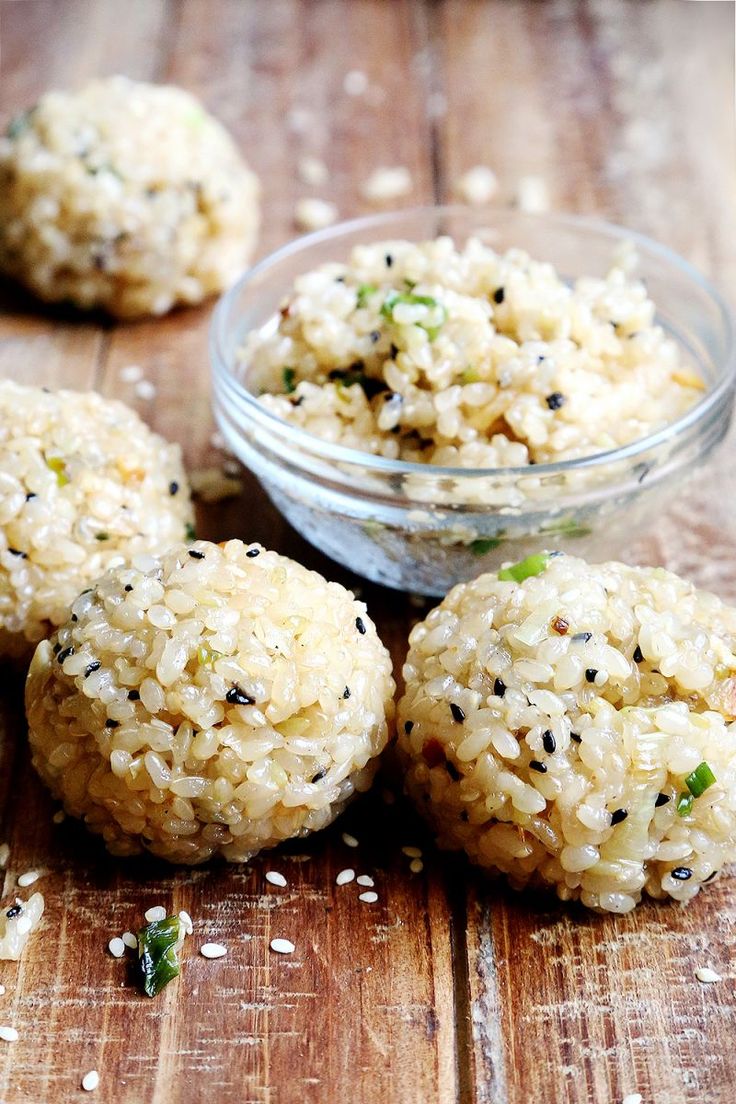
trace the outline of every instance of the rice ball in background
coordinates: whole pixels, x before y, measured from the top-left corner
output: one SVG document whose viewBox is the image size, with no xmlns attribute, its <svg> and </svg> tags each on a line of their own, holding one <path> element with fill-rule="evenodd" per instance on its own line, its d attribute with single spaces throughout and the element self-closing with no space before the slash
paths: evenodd
<svg viewBox="0 0 736 1104">
<path fill-rule="evenodd" d="M 112 570 L 74 603 L 71 619 L 35 652 L 27 682 L 26 703 L 33 763 L 68 812 L 85 820 L 115 854 L 133 854 L 145 849 L 174 862 L 199 863 L 216 854 L 241 862 L 264 848 L 327 826 L 354 793 L 369 788 L 393 715 L 391 661 L 361 603 L 347 590 L 279 554 L 233 540 L 221 546 L 200 541 L 156 559 L 143 556 Z"/>
<path fill-rule="evenodd" d="M 26 113 L 14 119 L 0 142 L 0 268 L 47 301 L 68 301 L 81 308 L 99 307 L 121 318 L 163 314 L 177 304 L 195 304 L 226 286 L 245 265 L 253 249 L 258 225 L 258 183 L 224 128 L 190 94 L 179 88 L 137 82 L 119 76 L 91 82 L 78 92 L 48 92 Z"/>
<path fill-rule="evenodd" d="M 67 391 L 53 392 L 0 380 L 0 655 L 29 656 L 33 646 L 67 618 L 70 606 L 81 590 L 110 567 L 137 553 L 160 553 L 192 534 L 192 508 L 179 446 L 167 443 L 144 424 L 136 413 L 120 402 L 104 399 L 98 394 Z"/>
<path fill-rule="evenodd" d="M 436 828 L 441 846 L 464 849 L 478 865 L 507 876 L 514 888 L 553 886 L 561 900 L 578 899 L 591 908 L 625 913 L 636 906 L 643 890 L 655 898 L 691 899 L 736 853 L 736 611 L 665 570 L 610 563 L 591 565 L 570 555 L 535 555 L 518 565 L 458 586 L 412 631 L 405 669 L 406 691 L 398 706 L 399 747 L 406 769 L 406 789 Z"/>
</svg>

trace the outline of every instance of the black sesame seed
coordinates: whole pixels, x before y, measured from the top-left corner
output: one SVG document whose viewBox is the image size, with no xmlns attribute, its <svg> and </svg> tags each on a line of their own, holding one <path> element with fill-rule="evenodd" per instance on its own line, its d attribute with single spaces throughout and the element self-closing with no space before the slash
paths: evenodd
<svg viewBox="0 0 736 1104">
<path fill-rule="evenodd" d="M 128 691 L 128 699 L 132 701 L 136 701 L 140 700 L 140 694 L 138 690 L 133 689 Z"/>
<path fill-rule="evenodd" d="M 253 558 L 257 557 L 260 553 L 260 549 L 256 548 L 250 548 L 246 553 L 247 558 Z"/>
<path fill-rule="evenodd" d="M 506 685 L 502 679 L 497 677 L 494 681 L 494 685 L 493 689 L 494 695 L 502 698 L 506 691 Z"/>
<path fill-rule="evenodd" d="M 554 392 L 546 397 L 546 403 L 549 409 L 554 411 L 561 408 L 565 404 L 566 400 L 565 396 L 559 392 Z"/>
<path fill-rule="evenodd" d="M 463 777 L 460 771 L 456 767 L 450 760 L 446 760 L 445 764 L 445 768 L 448 774 L 453 781 L 458 781 Z"/>
<path fill-rule="evenodd" d="M 671 800 L 670 795 L 666 794 L 662 792 L 659 792 L 655 800 L 655 807 L 659 808 L 666 804 Z"/>
<path fill-rule="evenodd" d="M 6 916 L 8 919 L 12 919 L 20 915 L 23 911 L 21 906 L 16 904 L 16 905 L 10 907 L 6 912 Z"/>
<path fill-rule="evenodd" d="M 179 490 L 179 485 L 177 481 L 172 481 L 169 485 L 169 493 L 173 496 L 177 494 Z"/>
<path fill-rule="evenodd" d="M 585 672 L 585 677 L 587 682 L 592 683 L 594 682 L 598 673 L 598 670 L 593 668 L 588 668 Z"/>
<path fill-rule="evenodd" d="M 361 635 L 365 635 L 367 631 L 364 623 L 361 617 L 357 617 L 355 621 L 355 625 L 357 630 Z"/>
<path fill-rule="evenodd" d="M 109 729 L 114 729 L 120 726 L 120 722 L 113 719 L 107 719 L 105 723 L 105 727 Z"/>
<path fill-rule="evenodd" d="M 74 612 L 69 619 L 73 622 L 77 622 L 78 621 L 78 617 Z"/>
<path fill-rule="evenodd" d="M 375 344 L 380 340 L 381 334 L 379 330 L 374 330 L 370 332 L 370 339 L 373 344 Z"/>
<path fill-rule="evenodd" d="M 544 750 L 549 754 L 555 753 L 556 747 L 556 740 L 551 730 L 547 730 L 543 733 L 542 740 Z"/>
<path fill-rule="evenodd" d="M 493 299 L 496 304 L 503 304 L 505 296 L 505 291 L 504 287 L 500 287 L 493 293 Z"/>
<path fill-rule="evenodd" d="M 129 584 L 125 585 L 124 590 L 126 592 L 130 592 L 134 589 L 132 584 Z"/>
<path fill-rule="evenodd" d="M 691 879 L 693 872 L 689 867 L 678 867 L 673 869 L 670 873 L 673 879 L 685 881 Z"/>
<path fill-rule="evenodd" d="M 463 723 L 465 719 L 465 713 L 461 707 L 455 703 L 450 703 L 450 708 L 452 716 L 455 722 L 459 723 Z"/>
<path fill-rule="evenodd" d="M 320 781 L 325 777 L 327 773 L 325 769 L 321 769 L 314 774 L 310 781 L 312 784 L 316 783 Z"/>
<path fill-rule="evenodd" d="M 96 660 L 87 666 L 84 672 L 84 678 L 86 678 L 101 667 L 101 662 Z"/>
<path fill-rule="evenodd" d="M 385 262 L 387 267 L 392 267 L 393 263 L 393 256 L 390 254 L 386 254 L 385 257 Z"/>
<path fill-rule="evenodd" d="M 58 653 L 57 657 L 59 664 L 63 664 L 65 660 L 74 654 L 75 650 L 73 646 L 69 646 L 69 647 Z"/>
<path fill-rule="evenodd" d="M 347 685 L 344 690 L 342 695 L 343 699 L 349 699 L 351 695 L 351 691 Z"/>
<path fill-rule="evenodd" d="M 592 632 L 588 631 L 585 631 L 574 634 L 571 639 L 574 642 L 578 642 L 587 643 L 592 637 Z"/>
<path fill-rule="evenodd" d="M 580 734 L 570 731 L 570 738 L 574 743 L 581 744 L 582 738 Z"/>
<path fill-rule="evenodd" d="M 628 810 L 621 808 L 616 810 L 611 813 L 611 825 L 614 826 L 623 821 L 628 817 Z"/>
<path fill-rule="evenodd" d="M 254 704 L 255 699 L 245 694 L 239 686 L 235 684 L 226 694 L 225 699 L 229 704 L 244 705 L 249 705 Z"/>
<path fill-rule="evenodd" d="M 27 553 L 23 551 L 13 548 L 8 548 L 8 552 L 13 555 L 22 558 L 27 558 Z"/>
<path fill-rule="evenodd" d="M 195 559 L 200 560 L 205 559 L 205 554 L 197 550 L 191 549 L 188 552 L 189 556 Z"/>
<path fill-rule="evenodd" d="M 36 493 L 32 492 L 30 492 L 26 494 L 26 501 L 29 501 L 37 497 Z"/>
<path fill-rule="evenodd" d="M 530 769 L 542 774 L 547 773 L 547 766 L 544 764 L 536 760 L 531 760 L 529 764 Z"/>
<path fill-rule="evenodd" d="M 410 720 L 405 722 L 404 727 L 405 734 L 409 735 L 414 727 L 414 722 Z"/>
<path fill-rule="evenodd" d="M 633 661 L 638 664 L 642 662 L 644 657 L 640 647 L 638 643 L 633 653 Z"/>
<path fill-rule="evenodd" d="M 61 650 L 61 646 L 58 642 L 53 645 L 53 649 L 54 655 L 58 655 L 58 654 Z"/>
</svg>

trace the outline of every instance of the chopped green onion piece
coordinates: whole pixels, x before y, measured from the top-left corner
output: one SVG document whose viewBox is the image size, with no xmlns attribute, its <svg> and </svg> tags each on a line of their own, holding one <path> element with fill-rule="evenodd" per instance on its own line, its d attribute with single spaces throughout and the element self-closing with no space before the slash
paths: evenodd
<svg viewBox="0 0 736 1104">
<path fill-rule="evenodd" d="M 357 308 L 363 308 L 366 304 L 367 299 L 378 291 L 378 289 L 375 285 L 369 284 L 361 284 L 357 290 Z"/>
<path fill-rule="evenodd" d="M 66 464 L 62 457 L 46 457 L 46 464 L 48 468 L 56 474 L 57 483 L 59 487 L 63 487 L 69 483 L 69 478 L 66 472 Z"/>
<path fill-rule="evenodd" d="M 469 546 L 471 552 L 475 555 L 481 556 L 498 547 L 502 542 L 502 538 L 480 538 L 471 542 Z"/>
<path fill-rule="evenodd" d="M 180 971 L 177 955 L 182 940 L 181 923 L 177 916 L 170 916 L 163 920 L 151 922 L 138 932 L 139 965 L 142 988 L 148 997 L 154 997 L 164 988 L 166 984 L 178 975 Z"/>
<path fill-rule="evenodd" d="M 196 540 L 196 531 L 192 523 L 187 522 L 185 526 L 185 540 L 190 542 Z"/>
<path fill-rule="evenodd" d="M 95 534 L 96 540 L 101 541 L 106 541 L 110 539 L 109 533 L 103 531 Z"/>
<path fill-rule="evenodd" d="M 469 367 L 463 371 L 460 378 L 462 384 L 466 385 L 475 382 L 479 382 L 481 378 L 476 369 Z"/>
<path fill-rule="evenodd" d="M 29 127 L 33 112 L 36 109 L 32 108 L 16 116 L 10 121 L 6 131 L 6 136 L 11 139 L 15 139 Z"/>
<path fill-rule="evenodd" d="M 208 667 L 212 667 L 217 659 L 223 654 L 205 645 L 198 646 L 197 655 L 200 665 Z"/>
<path fill-rule="evenodd" d="M 296 369 L 289 367 L 284 367 L 282 375 L 284 388 L 287 394 L 293 393 L 296 389 L 295 379 L 296 375 Z"/>
<path fill-rule="evenodd" d="M 426 331 L 431 341 L 435 339 L 441 327 L 447 319 L 447 313 L 445 307 L 432 297 L 423 295 L 417 295 L 412 292 L 401 293 L 391 292 L 386 298 L 380 310 L 381 315 L 389 321 L 394 321 L 394 308 L 400 304 L 425 306 L 429 308 L 438 310 L 440 314 L 440 322 L 434 327 L 421 322 L 415 323 Z"/>
<path fill-rule="evenodd" d="M 589 535 L 592 531 L 592 528 L 580 525 L 571 518 L 567 518 L 545 527 L 541 532 L 546 533 L 551 533 L 571 539 L 583 537 Z"/>
<path fill-rule="evenodd" d="M 678 798 L 676 808 L 677 814 L 682 817 L 686 817 L 691 813 L 694 801 L 693 795 L 688 793 L 682 792 Z"/>
<path fill-rule="evenodd" d="M 699 765 L 691 774 L 686 777 L 685 784 L 694 798 L 701 796 L 706 790 L 716 782 L 716 778 L 708 763 L 703 760 Z"/>
<path fill-rule="evenodd" d="M 548 565 L 550 557 L 546 552 L 531 555 L 522 561 L 502 569 L 498 573 L 498 579 L 502 581 L 511 581 L 522 582 L 528 578 L 541 574 Z"/>
</svg>

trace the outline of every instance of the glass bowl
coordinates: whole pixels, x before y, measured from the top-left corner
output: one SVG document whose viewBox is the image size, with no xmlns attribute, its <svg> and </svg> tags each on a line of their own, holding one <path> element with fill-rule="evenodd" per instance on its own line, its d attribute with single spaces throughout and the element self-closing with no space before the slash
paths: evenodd
<svg viewBox="0 0 736 1104">
<path fill-rule="evenodd" d="M 452 585 L 544 548 L 569 550 L 592 560 L 612 558 L 660 512 L 723 438 L 729 426 L 733 402 L 734 356 L 731 314 L 713 287 L 683 259 L 647 238 L 606 223 L 568 215 L 533 215 L 515 211 L 480 211 L 457 207 L 429 207 L 378 215 L 349 222 L 293 241 L 247 271 L 217 303 L 211 329 L 214 414 L 229 448 L 257 476 L 273 502 L 304 537 L 329 556 L 366 577 L 392 587 L 430 595 L 444 595 Z M 446 468 L 386 459 L 325 441 L 267 411 L 252 392 L 238 354 L 249 331 L 273 323 L 282 301 L 298 275 L 329 261 L 345 261 L 354 245 L 398 238 L 420 241 L 449 233 L 460 246 L 470 236 L 477 236 L 499 251 L 518 246 L 536 259 L 552 262 L 564 279 L 607 274 L 616 246 L 631 241 L 639 256 L 638 272 L 657 308 L 657 321 L 678 344 L 684 361 L 697 369 L 707 384 L 702 398 L 681 418 L 655 433 L 623 447 L 581 459 L 514 468 L 480 469 Z"/>
</svg>

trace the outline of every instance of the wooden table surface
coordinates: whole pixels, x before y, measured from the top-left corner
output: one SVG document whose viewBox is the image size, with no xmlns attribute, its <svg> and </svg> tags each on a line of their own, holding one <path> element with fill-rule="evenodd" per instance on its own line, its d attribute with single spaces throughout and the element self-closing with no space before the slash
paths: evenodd
<svg viewBox="0 0 736 1104">
<path fill-rule="evenodd" d="M 735 882 L 721 879 L 687 908 L 646 903 L 627 917 L 600 917 L 550 900 L 522 897 L 483 879 L 457 859 L 435 854 L 409 808 L 375 793 L 360 801 L 329 832 L 239 867 L 177 871 L 152 862 L 113 860 L 75 824 L 52 825 L 53 806 L 28 766 L 17 679 L 3 671 L 2 836 L 12 848 L 2 900 L 12 896 L 19 872 L 42 867 L 46 913 L 20 964 L 0 963 L 0 1023 L 17 1026 L 20 1041 L 0 1044 L 1 1104 L 82 1099 L 81 1077 L 93 1067 L 101 1074 L 94 1100 L 122 1104 L 338 1104 L 469 1104 L 612 1104 L 637 1091 L 646 1104 L 731 1104 L 736 1098 Z M 366 210 L 359 187 L 375 165 L 407 165 L 415 183 L 407 204 L 445 199 L 459 174 L 477 162 L 492 165 L 500 179 L 499 204 L 512 203 L 520 179 L 531 172 L 545 178 L 554 208 L 599 214 L 656 236 L 696 263 L 733 298 L 736 291 L 736 184 L 733 124 L 733 4 L 679 0 L 549 0 L 6 0 L 0 0 L 0 109 L 4 119 L 46 89 L 109 73 L 180 84 L 196 93 L 230 127 L 265 186 L 261 255 L 293 236 L 293 203 L 313 191 L 298 181 L 297 163 L 307 153 L 327 162 L 331 177 L 315 194 L 335 202 L 345 218 Z M 210 305 L 154 321 L 116 326 L 68 320 L 5 289 L 0 320 L 0 373 L 28 382 L 97 389 L 131 402 L 158 431 L 181 441 L 191 470 L 221 463 L 212 443 L 206 339 Z M 663 563 L 736 600 L 733 438 L 709 473 L 686 491 L 652 537 L 627 551 L 630 559 Z M 153 1001 L 136 994 L 123 964 L 105 950 L 111 934 L 139 927 L 146 907 L 189 910 L 195 923 L 179 979 Z M 260 540 L 343 581 L 347 575 L 295 536 L 246 474 L 242 496 L 198 512 L 201 536 Z M 408 625 L 419 615 L 407 597 L 365 585 L 363 593 L 400 670 Z M 337 888 L 334 875 L 346 865 L 375 876 L 379 903 L 360 904 L 355 884 Z M 143 401 L 120 373 L 135 363 L 156 386 L 156 397 Z M 411 875 L 400 845 L 417 843 L 427 851 L 424 873 Z M 342 87 L 350 69 L 367 74 L 368 92 L 350 97 Z M 208 939 L 228 945 L 227 958 L 207 962 L 196 951 Z M 707 963 L 724 975 L 721 984 L 703 986 L 693 972 Z M 296 953 L 281 958 L 268 950 L 274 935 L 294 940 Z M 268 868 L 287 875 L 286 890 L 266 885 Z M 357 851 L 342 843 L 345 829 L 360 839 Z"/>
</svg>

